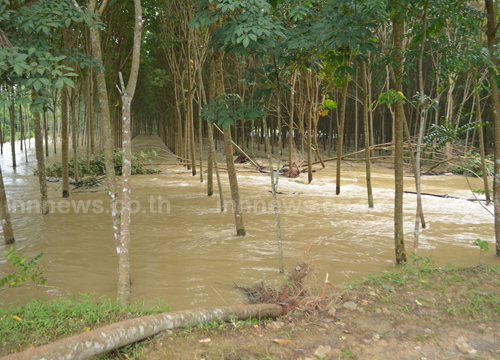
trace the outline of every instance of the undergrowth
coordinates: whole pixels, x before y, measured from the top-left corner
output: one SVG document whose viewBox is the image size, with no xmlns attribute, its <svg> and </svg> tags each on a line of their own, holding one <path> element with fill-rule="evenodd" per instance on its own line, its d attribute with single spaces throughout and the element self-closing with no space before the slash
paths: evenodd
<svg viewBox="0 0 500 360">
<path fill-rule="evenodd" d="M 87 170 L 87 157 L 78 157 L 78 172 L 80 176 L 89 175 L 103 175 L 106 173 L 104 152 L 102 151 L 96 156 L 91 156 L 89 167 L 89 173 Z M 149 174 L 158 173 L 157 168 L 151 164 L 150 156 L 157 156 L 156 152 L 142 151 L 138 154 L 132 154 L 132 162 L 131 171 L 132 175 L 139 174 Z M 62 177 L 62 166 L 60 162 L 56 162 L 46 167 L 46 175 L 50 177 L 54 177 L 58 178 Z M 122 175 L 122 152 L 118 149 L 114 149 L 114 157 L 113 157 L 116 175 Z M 74 177 L 74 158 L 69 160 L 69 176 Z"/>
</svg>

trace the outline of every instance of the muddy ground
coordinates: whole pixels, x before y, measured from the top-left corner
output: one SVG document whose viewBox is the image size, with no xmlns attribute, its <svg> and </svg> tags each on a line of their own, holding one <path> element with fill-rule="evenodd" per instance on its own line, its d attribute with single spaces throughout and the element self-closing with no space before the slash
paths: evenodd
<svg viewBox="0 0 500 360">
<path fill-rule="evenodd" d="M 124 358 L 133 357 L 140 359 L 225 359 L 229 360 L 250 359 L 422 359 L 500 359 L 500 268 L 490 268 L 479 266 L 474 268 L 450 269 L 406 269 L 371 277 L 355 284 L 348 285 L 343 289 L 334 289 L 330 295 L 332 302 L 325 308 L 312 311 L 297 309 L 280 319 L 226 323 L 215 322 L 196 327 L 163 332 L 141 345 L 130 355 L 118 352 L 117 356 Z"/>
</svg>

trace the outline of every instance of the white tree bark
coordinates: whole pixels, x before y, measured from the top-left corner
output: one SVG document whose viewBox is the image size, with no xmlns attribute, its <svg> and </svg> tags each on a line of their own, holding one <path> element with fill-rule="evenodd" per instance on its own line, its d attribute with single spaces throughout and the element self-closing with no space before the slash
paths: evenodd
<svg viewBox="0 0 500 360">
<path fill-rule="evenodd" d="M 117 246 L 118 260 L 118 290 L 117 297 L 120 302 L 125 305 L 130 303 L 131 282 L 130 269 L 130 243 L 131 199 L 131 111 L 131 103 L 135 92 L 139 70 L 142 29 L 143 29 L 141 0 L 134 0 L 135 14 L 134 42 L 133 47 L 131 71 L 126 89 L 124 84 L 121 72 L 120 76 L 122 103 L 122 145 L 123 149 L 122 168 L 122 202 L 121 213 L 120 236 Z"/>
</svg>

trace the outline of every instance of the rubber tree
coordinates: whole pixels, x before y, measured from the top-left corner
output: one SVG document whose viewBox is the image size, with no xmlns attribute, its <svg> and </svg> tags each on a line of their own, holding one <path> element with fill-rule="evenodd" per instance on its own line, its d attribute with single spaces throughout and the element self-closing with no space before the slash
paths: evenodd
<svg viewBox="0 0 500 360">
<path fill-rule="evenodd" d="M 2 228 L 4 237 L 4 241 L 6 245 L 12 244 L 15 240 L 12 225 L 10 220 L 10 216 L 6 194 L 4 185 L 2 172 L 0 166 L 0 219 L 2 222 Z M 3 32 L 0 27 L 0 49 L 7 48 L 7 49 L 12 47 L 12 45 Z M 5 112 L 5 106 L 4 109 Z"/>
<path fill-rule="evenodd" d="M 76 76 L 72 67 L 63 64 L 68 55 L 62 53 L 54 36 L 70 25 L 66 19 L 71 19 L 75 22 L 81 22 L 85 19 L 69 2 L 54 2 L 47 0 L 40 0 L 35 2 L 27 1 L 26 6 L 12 7 L 5 2 L 0 3 L 0 27 L 5 28 L 14 46 L 13 49 L 4 48 L 0 49 L 0 56 L 4 62 L 4 77 L 9 78 L 18 90 L 15 95 L 31 99 L 31 111 L 34 117 L 35 129 L 35 138 L 41 196 L 41 211 L 44 215 L 48 213 L 47 192 L 43 151 L 43 141 L 40 116 L 50 104 L 49 96 L 54 88 L 61 90 L 63 86 L 75 87 L 72 77 Z M 3 93 L 0 97 L 0 104 L 3 100 Z"/>
<path fill-rule="evenodd" d="M 338 146 L 336 176 L 336 194 L 339 195 L 341 191 L 341 167 L 345 121 L 349 80 L 355 74 L 352 65 L 352 58 L 354 53 L 365 55 L 369 52 L 378 52 L 373 39 L 372 34 L 375 24 L 385 20 L 384 13 L 385 8 L 381 2 L 373 1 L 365 1 L 358 3 L 348 0 L 332 0 L 325 2 L 321 8 L 311 10 L 313 15 L 301 25 L 297 27 L 299 34 L 290 35 L 290 43 L 292 47 L 319 53 L 325 64 L 325 68 L 333 67 L 331 78 L 338 78 L 337 83 L 341 82 L 342 90 L 339 103 L 340 111 L 338 133 Z"/>
<path fill-rule="evenodd" d="M 494 135 L 494 167 L 493 190 L 495 225 L 496 255 L 500 257 L 500 96 L 498 86 L 499 79 L 496 67 L 497 61 L 495 54 L 497 44 L 496 37 L 499 26 L 497 10 L 497 3 L 492 0 L 485 0 L 485 7 L 487 18 L 487 23 L 486 34 L 490 56 L 489 78 L 491 95 L 492 119 Z"/>
<path fill-rule="evenodd" d="M 61 162 L 62 174 L 62 197 L 65 198 L 69 197 L 70 193 L 69 174 L 69 134 L 68 130 L 69 120 L 69 91 L 68 87 L 65 83 L 61 92 L 61 122 L 62 158 Z M 65 48 L 70 49 L 72 40 L 71 35 L 72 29 L 64 29 L 63 34 L 64 44 Z M 67 58 L 63 61 L 66 66 L 69 64 Z"/>
<path fill-rule="evenodd" d="M 9 107 L 10 115 L 10 143 L 11 147 L 12 167 L 14 168 L 17 166 L 16 163 L 15 136 L 16 132 L 15 115 L 15 91 L 13 87 L 11 89 L 11 106 Z"/>
<path fill-rule="evenodd" d="M 417 196 L 417 205 L 415 222 L 414 227 L 414 253 L 418 253 L 419 237 L 419 231 L 420 223 L 422 220 L 422 226 L 425 227 L 425 222 L 423 218 L 423 209 L 421 195 L 421 175 L 420 164 L 422 140 L 423 139 L 426 116 L 428 109 L 425 93 L 423 69 L 424 56 L 427 34 L 427 19 L 429 4 L 429 0 L 426 0 L 422 17 L 422 36 L 421 47 L 419 55 L 418 66 L 419 98 L 419 108 L 420 120 L 418 137 L 415 160 L 415 181 Z"/>
<path fill-rule="evenodd" d="M 136 87 L 139 70 L 141 43 L 141 37 L 143 28 L 141 0 L 134 0 L 135 17 L 134 40 L 132 54 L 132 61 L 129 79 L 126 88 L 123 79 L 121 71 L 120 74 L 120 91 L 122 99 L 122 145 L 123 149 L 122 172 L 122 192 L 120 238 L 117 244 L 118 262 L 118 286 L 117 299 L 124 305 L 130 304 L 130 288 L 131 284 L 130 267 L 130 244 L 131 200 L 131 156 L 131 105 L 134 95 Z"/>
<path fill-rule="evenodd" d="M 215 53 L 225 51 L 248 55 L 251 49 L 256 51 L 259 46 L 263 46 L 263 38 L 267 39 L 267 45 L 272 42 L 273 35 L 279 36 L 284 35 L 282 26 L 273 22 L 270 15 L 271 5 L 265 0 L 249 1 L 244 1 L 240 3 L 235 3 L 231 0 L 218 1 L 217 7 L 212 6 L 208 1 L 202 3 L 198 12 L 191 22 L 190 27 L 197 28 L 204 26 L 211 26 L 214 22 L 218 22 L 218 28 L 212 32 L 212 43 Z M 228 98 L 225 93 L 222 56 L 214 56 L 216 81 L 216 99 L 210 102 L 205 109 L 212 109 L 206 117 L 218 122 L 224 129 L 224 139 L 225 153 L 232 198 L 236 229 L 239 236 L 246 235 L 244 226 L 237 178 L 234 163 L 231 127 L 240 117 L 235 115 L 239 110 L 233 107 L 229 108 L 227 113 L 220 105 L 225 106 L 226 101 L 234 103 L 235 98 Z M 218 112 L 225 112 L 227 116 L 216 120 L 214 115 Z M 246 29 L 244 33 L 239 33 L 242 26 Z M 242 116 L 247 120 L 251 120 L 248 116 Z"/>
<path fill-rule="evenodd" d="M 0 219 L 2 223 L 2 228 L 4 237 L 4 241 L 6 245 L 13 244 L 15 240 L 12 225 L 10 220 L 10 216 L 6 194 L 4 185 L 2 172 L 0 166 Z"/>
<path fill-rule="evenodd" d="M 370 140 L 369 135 L 369 127 L 368 114 L 369 110 L 368 93 L 368 88 L 366 72 L 366 62 L 362 59 L 360 62 L 361 79 L 363 91 L 363 127 L 365 147 L 365 154 L 366 176 L 367 188 L 368 202 L 369 208 L 374 208 L 373 197 L 372 185 L 371 176 L 371 167 L 370 148 L 369 144 Z"/>
<path fill-rule="evenodd" d="M 88 28 L 90 36 L 90 40 L 92 55 L 98 63 L 99 71 L 95 71 L 95 76 L 97 95 L 99 99 L 99 107 L 100 121 L 102 129 L 102 136 L 106 139 L 113 139 L 111 124 L 111 118 L 109 106 L 109 99 L 105 76 L 105 72 L 102 65 L 103 61 L 101 45 L 101 36 L 98 23 L 97 18 L 101 16 L 105 10 L 108 2 L 104 0 L 98 9 L 97 4 L 97 0 L 89 0 L 87 6 L 87 11 L 82 10 L 76 0 L 71 0 L 75 7 L 83 14 L 88 14 L 92 15 Z M 113 156 L 114 154 L 113 141 L 104 141 L 104 151 L 106 174 L 106 181 L 108 192 L 115 241 L 118 243 L 120 238 L 120 224 L 119 213 L 117 205 L 117 189 L 115 175 L 115 169 Z"/>
<path fill-rule="evenodd" d="M 404 171 L 403 148 L 404 143 L 403 124 L 404 118 L 403 97 L 398 97 L 394 105 L 395 110 L 394 123 L 394 169 L 395 183 L 394 228 L 395 258 L 398 265 L 406 262 L 407 260 L 404 239 L 403 216 L 403 189 Z M 393 44 L 392 75 L 392 87 L 397 93 L 402 93 L 402 82 L 404 73 L 403 56 L 404 19 L 398 11 L 394 11 L 392 16 L 393 30 L 392 38 Z"/>
<path fill-rule="evenodd" d="M 48 200 L 48 196 L 46 178 L 46 173 L 44 153 L 43 146 L 43 139 L 41 125 L 41 116 L 39 110 L 35 109 L 33 112 L 34 125 L 35 135 L 35 148 L 37 163 L 37 169 L 40 189 L 41 197 L 41 211 L 43 215 L 49 214 Z M 34 91 L 33 97 L 36 102 L 36 96 Z"/>
<path fill-rule="evenodd" d="M 231 134 L 231 126 L 241 119 L 242 114 L 241 107 L 241 100 L 239 96 L 227 95 L 224 88 L 222 58 L 223 53 L 214 55 L 215 85 L 215 90 L 217 97 L 204 106 L 202 110 L 201 117 L 211 122 L 218 123 L 223 129 L 224 144 L 227 169 L 232 200 L 232 206 L 235 219 L 236 232 L 238 236 L 244 236 L 246 233 L 244 225 L 237 175 L 234 163 L 233 148 L 233 144 Z"/>
</svg>

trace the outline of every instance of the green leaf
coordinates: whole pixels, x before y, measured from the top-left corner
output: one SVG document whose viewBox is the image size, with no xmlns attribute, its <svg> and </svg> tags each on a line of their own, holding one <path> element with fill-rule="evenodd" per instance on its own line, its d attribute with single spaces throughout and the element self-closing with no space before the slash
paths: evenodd
<svg viewBox="0 0 500 360">
<path fill-rule="evenodd" d="M 55 85 L 57 88 L 57 89 L 61 90 L 63 88 L 64 84 L 63 78 L 59 78 L 56 82 Z"/>
<path fill-rule="evenodd" d="M 65 77 L 62 78 L 62 79 L 67 85 L 68 86 L 71 88 L 75 88 L 75 85 L 72 79 Z"/>
<path fill-rule="evenodd" d="M 14 64 L 13 69 L 14 67 L 14 71 L 17 75 L 22 76 L 23 72 L 23 67 L 19 64 Z"/>
<path fill-rule="evenodd" d="M 39 92 L 43 85 L 41 81 L 40 80 L 36 80 L 33 84 L 33 86 L 36 92 Z"/>
<path fill-rule="evenodd" d="M 244 47 L 247 48 L 250 42 L 250 39 L 247 35 L 243 40 L 242 42 Z"/>
</svg>

